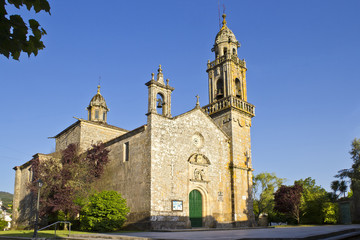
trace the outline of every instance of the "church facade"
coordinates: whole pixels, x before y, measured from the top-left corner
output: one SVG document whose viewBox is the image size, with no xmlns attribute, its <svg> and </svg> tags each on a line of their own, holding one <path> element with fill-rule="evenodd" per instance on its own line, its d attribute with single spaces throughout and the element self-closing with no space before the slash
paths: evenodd
<svg viewBox="0 0 360 240">
<path fill-rule="evenodd" d="M 41 161 L 45 161 L 63 150 L 71 143 L 77 144 L 84 152 L 94 143 L 103 142 L 109 151 L 110 162 L 106 165 L 103 176 L 94 184 L 97 190 L 116 190 L 125 198 L 130 209 L 127 224 L 143 229 L 162 229 L 175 228 L 252 226 L 254 222 L 251 194 L 252 182 L 252 173 L 250 131 L 251 121 L 255 114 L 255 107 L 247 102 L 246 71 L 246 62 L 238 58 L 238 49 L 240 45 L 232 31 L 227 26 L 224 14 L 223 24 L 215 39 L 215 43 L 212 50 L 215 54 L 215 60 L 207 63 L 209 95 L 209 104 L 200 108 L 198 100 L 195 107 L 186 113 L 176 116 L 171 115 L 171 95 L 174 89 L 164 77 L 161 66 L 146 84 L 148 91 L 148 102 L 147 123 L 131 131 L 107 124 L 107 114 L 109 110 L 99 88 L 96 95 L 92 98 L 88 107 L 88 120 L 80 119 L 54 137 L 56 141 L 55 154 L 35 154 Z M 13 219 L 15 225 L 28 225 L 33 215 L 35 202 L 26 186 L 31 179 L 31 167 L 29 161 L 21 166 L 16 166 Z"/>
</svg>

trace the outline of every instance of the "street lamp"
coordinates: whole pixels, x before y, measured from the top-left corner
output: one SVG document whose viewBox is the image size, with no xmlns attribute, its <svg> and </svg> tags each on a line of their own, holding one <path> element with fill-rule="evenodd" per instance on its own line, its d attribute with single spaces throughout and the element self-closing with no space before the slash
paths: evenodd
<svg viewBox="0 0 360 240">
<path fill-rule="evenodd" d="M 41 179 L 40 179 L 35 183 L 37 183 L 38 191 L 37 201 L 36 216 L 35 222 L 34 231 L 33 237 L 36 238 L 37 238 L 38 225 L 39 217 L 39 206 L 40 194 L 40 190 L 43 185 L 43 183 Z"/>
</svg>

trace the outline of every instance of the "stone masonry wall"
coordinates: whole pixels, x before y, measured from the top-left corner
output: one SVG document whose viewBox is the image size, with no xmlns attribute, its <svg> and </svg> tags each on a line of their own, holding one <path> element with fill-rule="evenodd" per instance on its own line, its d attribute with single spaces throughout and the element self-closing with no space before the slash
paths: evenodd
<svg viewBox="0 0 360 240">
<path fill-rule="evenodd" d="M 32 193 L 29 191 L 28 186 L 33 179 L 33 173 L 30 162 L 28 162 L 22 166 L 18 166 L 14 168 L 15 172 L 15 182 L 13 204 L 13 215 L 12 219 L 13 223 L 13 227 L 24 226 L 24 227 L 33 224 L 35 216 L 36 201 Z M 43 154 L 37 154 L 40 161 L 44 161 L 48 160 L 52 156 Z"/>
<path fill-rule="evenodd" d="M 174 118 L 170 119 L 154 114 L 149 116 L 148 123 L 151 127 L 151 154 L 152 158 L 151 163 L 151 214 L 152 228 L 156 229 L 167 228 L 190 228 L 189 213 L 189 193 L 195 189 L 201 192 L 203 200 L 203 226 L 208 227 L 213 227 L 218 223 L 222 223 L 231 221 L 231 196 L 229 163 L 230 155 L 228 137 L 215 125 L 211 119 L 198 109 L 194 110 Z M 183 211 L 172 211 L 172 200 L 178 200 L 183 201 Z"/>
<path fill-rule="evenodd" d="M 95 144 L 99 142 L 106 142 L 114 138 L 124 134 L 127 132 L 116 129 L 106 127 L 91 123 L 83 121 L 81 121 L 80 145 L 80 150 L 84 151 L 90 148 L 92 144 Z"/>
<path fill-rule="evenodd" d="M 234 109 L 228 109 L 212 117 L 218 126 L 222 128 L 226 133 L 232 137 L 232 153 L 234 164 L 234 189 L 235 215 L 234 220 L 240 224 L 249 225 L 253 220 L 253 215 L 252 211 L 253 207 L 251 196 L 252 181 L 251 146 L 250 132 L 251 122 L 251 118 L 238 110 Z"/>
<path fill-rule="evenodd" d="M 55 151 L 58 152 L 64 150 L 70 144 L 79 144 L 80 140 L 80 132 L 81 130 L 80 123 L 79 123 L 74 126 L 74 127 L 69 129 L 65 132 L 56 138 L 55 141 L 56 146 Z"/>
<path fill-rule="evenodd" d="M 118 138 L 111 141 L 111 145 L 106 148 L 110 150 L 109 155 L 110 161 L 106 167 L 103 175 L 99 181 L 94 186 L 99 190 L 114 190 L 119 192 L 127 200 L 127 204 L 131 211 L 128 217 L 127 225 L 134 224 L 136 228 L 145 229 L 149 229 L 150 203 L 150 140 L 148 131 L 146 130 L 142 132 L 134 135 L 130 132 Z M 129 144 L 129 161 L 125 161 L 125 157 L 124 154 L 125 148 L 124 144 L 128 142 Z"/>
<path fill-rule="evenodd" d="M 70 144 L 78 144 L 81 151 L 85 151 L 90 148 L 92 144 L 95 144 L 99 142 L 105 142 L 110 140 L 118 136 L 122 135 L 127 132 L 121 130 L 99 125 L 99 124 L 87 122 L 88 121 L 79 121 L 74 127 L 69 129 L 56 138 L 56 152 L 61 151 L 65 149 Z"/>
</svg>

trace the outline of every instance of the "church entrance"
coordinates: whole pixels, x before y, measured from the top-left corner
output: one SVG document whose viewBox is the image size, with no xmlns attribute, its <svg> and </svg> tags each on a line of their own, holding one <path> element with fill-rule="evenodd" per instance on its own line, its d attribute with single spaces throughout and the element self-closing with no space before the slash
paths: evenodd
<svg viewBox="0 0 360 240">
<path fill-rule="evenodd" d="M 189 216 L 191 223 L 191 227 L 202 227 L 202 197 L 201 193 L 197 190 L 192 190 L 189 195 Z"/>
</svg>

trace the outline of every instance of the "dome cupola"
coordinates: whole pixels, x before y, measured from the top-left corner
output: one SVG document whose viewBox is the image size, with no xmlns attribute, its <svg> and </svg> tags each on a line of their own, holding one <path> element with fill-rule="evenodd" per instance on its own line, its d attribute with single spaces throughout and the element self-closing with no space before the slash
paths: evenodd
<svg viewBox="0 0 360 240">
<path fill-rule="evenodd" d="M 106 102 L 103 96 L 101 95 L 100 90 L 100 85 L 98 85 L 98 87 L 97 94 L 93 96 L 93 97 L 90 102 L 88 108 L 87 106 L 88 114 L 88 120 L 91 121 L 106 123 L 107 119 L 107 113 L 109 110 L 107 107 Z"/>
<path fill-rule="evenodd" d="M 217 34 L 215 40 L 214 49 L 213 47 L 212 51 L 215 51 L 216 58 L 222 56 L 230 54 L 233 55 L 237 55 L 237 48 L 240 47 L 240 43 L 237 40 L 234 34 L 227 26 L 226 18 L 226 14 L 222 14 L 223 19 L 222 26 L 220 30 Z"/>
</svg>

